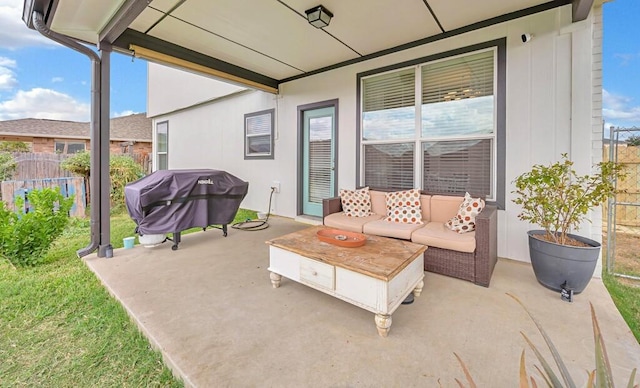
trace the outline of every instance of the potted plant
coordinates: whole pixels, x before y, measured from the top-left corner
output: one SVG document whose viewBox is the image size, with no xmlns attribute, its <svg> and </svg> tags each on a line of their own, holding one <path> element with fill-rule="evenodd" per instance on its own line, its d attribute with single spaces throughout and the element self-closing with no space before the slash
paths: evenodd
<svg viewBox="0 0 640 388">
<path fill-rule="evenodd" d="M 523 207 L 517 218 L 540 226 L 544 229 L 528 231 L 531 263 L 538 282 L 553 290 L 571 289 L 575 294 L 582 292 L 592 277 L 599 256 L 601 243 L 568 232 L 578 230 L 581 223 L 587 219 L 587 215 L 593 208 L 602 204 L 611 196 L 616 193 L 615 180 L 624 178 L 623 166 L 612 162 L 601 162 L 596 167 L 596 172 L 590 175 L 578 175 L 573 168 L 573 161 L 569 160 L 567 154 L 562 154 L 562 160 L 548 165 L 534 165 L 531 170 L 517 177 L 514 182 L 517 196 L 512 202 Z"/>
</svg>

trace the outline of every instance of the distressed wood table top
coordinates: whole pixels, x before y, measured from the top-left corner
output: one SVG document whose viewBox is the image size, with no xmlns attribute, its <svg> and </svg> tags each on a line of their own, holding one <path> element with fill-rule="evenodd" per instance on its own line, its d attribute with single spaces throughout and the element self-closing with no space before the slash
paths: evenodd
<svg viewBox="0 0 640 388">
<path fill-rule="evenodd" d="M 392 278 L 426 250 L 426 246 L 408 241 L 371 235 L 366 235 L 367 241 L 362 247 L 352 248 L 341 247 L 320 241 L 316 235 L 317 231 L 327 227 L 321 226 L 315 226 L 266 241 L 270 245 L 299 254 L 306 257 L 387 281 Z"/>
</svg>

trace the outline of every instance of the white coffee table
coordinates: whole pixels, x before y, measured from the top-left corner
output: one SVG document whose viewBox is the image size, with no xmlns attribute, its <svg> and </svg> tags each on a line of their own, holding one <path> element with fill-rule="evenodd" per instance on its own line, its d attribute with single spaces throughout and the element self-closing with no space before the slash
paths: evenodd
<svg viewBox="0 0 640 388">
<path fill-rule="evenodd" d="M 267 242 L 270 246 L 270 264 L 268 269 L 273 287 L 277 288 L 281 285 L 282 276 L 328 294 L 374 313 L 379 336 L 387 337 L 392 322 L 391 315 L 411 292 L 418 298 L 423 288 L 425 246 L 401 240 L 369 235 L 364 246 L 355 248 L 345 248 L 319 241 L 315 233 L 324 226 L 316 226 L 273 239 Z"/>
</svg>

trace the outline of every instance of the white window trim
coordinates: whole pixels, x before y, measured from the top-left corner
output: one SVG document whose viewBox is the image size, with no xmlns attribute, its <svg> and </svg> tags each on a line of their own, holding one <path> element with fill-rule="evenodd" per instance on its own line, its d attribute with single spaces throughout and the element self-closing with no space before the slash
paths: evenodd
<svg viewBox="0 0 640 388">
<path fill-rule="evenodd" d="M 483 140 L 488 139 L 492 141 L 491 153 L 492 163 L 492 176 L 491 187 L 492 196 L 485 199 L 489 201 L 496 201 L 498 194 L 498 176 L 497 172 L 499 163 L 497 155 L 498 125 L 498 101 L 497 97 L 498 89 L 498 48 L 494 46 L 487 48 L 465 52 L 460 54 L 423 62 L 409 66 L 396 68 L 391 70 L 373 74 L 360 78 L 360 90 L 364 90 L 364 83 L 366 79 L 413 68 L 415 73 L 414 83 L 415 97 L 415 132 L 413 138 L 378 140 L 367 140 L 363 139 L 364 131 L 363 115 L 364 109 L 364 98 L 360 98 L 360 113 L 358 118 L 360 126 L 360 158 L 359 163 L 360 169 L 360 186 L 364 186 L 365 172 L 365 156 L 364 149 L 366 145 L 387 144 L 414 142 L 414 187 L 423 187 L 423 173 L 424 167 L 422 159 L 422 142 L 437 142 L 463 140 Z M 427 65 L 485 52 L 493 51 L 493 64 L 494 68 L 493 87 L 495 99 L 493 106 L 493 130 L 491 134 L 472 136 L 422 137 L 422 67 Z"/>
<path fill-rule="evenodd" d="M 244 160 L 261 159 L 274 159 L 275 133 L 275 108 L 249 113 L 244 115 Z M 248 153 L 248 139 L 252 137 L 258 137 L 267 136 L 264 134 L 247 134 L 247 122 L 251 117 L 269 115 L 270 128 L 269 139 L 270 148 L 269 152 L 253 153 Z"/>
</svg>

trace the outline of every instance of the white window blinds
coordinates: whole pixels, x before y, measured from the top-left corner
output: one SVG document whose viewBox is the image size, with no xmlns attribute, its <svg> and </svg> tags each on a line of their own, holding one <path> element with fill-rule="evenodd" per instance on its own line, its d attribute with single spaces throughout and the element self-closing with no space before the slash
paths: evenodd
<svg viewBox="0 0 640 388">
<path fill-rule="evenodd" d="M 365 79 L 363 83 L 363 121 L 362 126 L 364 139 L 369 140 L 385 139 L 391 137 L 397 139 L 414 137 L 415 128 L 415 70 L 412 68 Z"/>
</svg>

